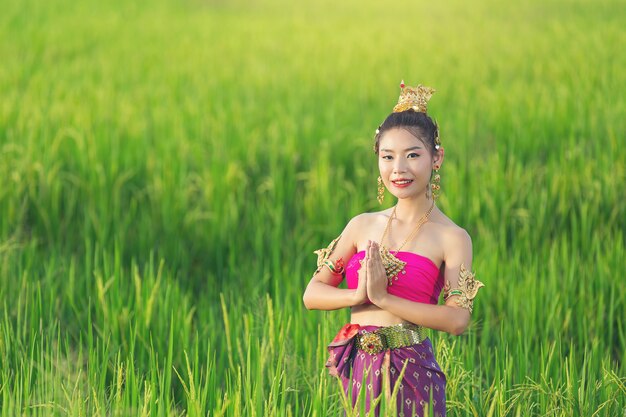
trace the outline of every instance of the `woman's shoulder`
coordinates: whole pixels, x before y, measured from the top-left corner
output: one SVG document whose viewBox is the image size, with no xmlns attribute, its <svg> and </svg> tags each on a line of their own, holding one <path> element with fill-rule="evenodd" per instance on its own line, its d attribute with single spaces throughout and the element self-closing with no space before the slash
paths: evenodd
<svg viewBox="0 0 626 417">
<path fill-rule="evenodd" d="M 381 222 L 386 223 L 389 218 L 391 214 L 392 210 L 391 208 L 376 212 L 365 212 L 358 214 L 351 219 L 346 227 L 347 228 L 352 228 L 360 230 L 377 224 Z"/>
<path fill-rule="evenodd" d="M 392 208 L 376 212 L 365 212 L 358 214 L 351 218 L 344 229 L 343 234 L 350 236 L 356 241 L 360 241 L 363 235 L 367 235 L 374 230 L 378 230 L 386 224 L 392 211 Z"/>
<path fill-rule="evenodd" d="M 364 223 L 378 220 L 383 219 L 388 219 L 392 212 L 392 207 L 384 210 L 375 212 L 364 212 L 357 215 L 352 218 L 349 222 L 359 222 Z"/>
<path fill-rule="evenodd" d="M 471 252 L 472 240 L 467 230 L 457 224 L 444 214 L 440 212 L 436 219 L 433 222 L 437 228 L 437 233 L 440 238 L 446 252 L 459 250 L 464 251 L 469 249 Z"/>
</svg>

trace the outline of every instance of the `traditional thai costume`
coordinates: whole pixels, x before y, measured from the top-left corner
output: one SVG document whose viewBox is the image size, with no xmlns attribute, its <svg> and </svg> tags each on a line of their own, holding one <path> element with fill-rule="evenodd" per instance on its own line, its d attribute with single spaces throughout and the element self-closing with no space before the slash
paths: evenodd
<svg viewBox="0 0 626 417">
<path fill-rule="evenodd" d="M 381 395 L 390 395 L 393 390 L 397 389 L 396 402 L 398 416 L 422 416 L 426 407 L 434 410 L 434 416 L 445 416 L 445 393 L 446 379 L 434 356 L 433 346 L 421 326 L 406 324 L 386 327 L 368 326 L 361 326 L 357 324 L 346 324 L 328 347 L 330 356 L 326 365 L 331 374 L 341 379 L 346 394 L 354 406 L 365 396 L 366 410 Z M 387 289 L 389 293 L 412 301 L 433 304 L 437 304 L 444 285 L 444 274 L 429 258 L 409 252 L 394 252 L 395 257 L 406 264 Z M 361 261 L 365 256 L 365 250 L 355 254 L 345 265 L 345 276 L 348 288 L 353 289 L 358 287 L 358 271 Z M 385 391 L 382 382 L 385 376 L 389 382 Z"/>
<path fill-rule="evenodd" d="M 426 409 L 433 410 L 428 416 L 445 417 L 445 395 L 446 379 L 435 358 L 432 345 L 421 326 L 410 324 L 383 327 L 346 324 L 328 347 L 330 356 L 326 365 L 331 374 L 340 378 L 346 394 L 354 406 L 359 404 L 364 395 L 365 408 L 369 411 L 375 405 L 375 415 L 379 413 L 378 400 L 382 395 L 389 396 L 396 389 L 397 416 L 423 416 Z M 440 191 L 439 165 L 435 165 L 428 196 L 434 202 L 396 252 L 391 252 L 383 246 L 391 221 L 395 216 L 395 206 L 380 241 L 380 254 L 388 281 L 387 293 L 415 302 L 437 304 L 443 289 L 445 297 L 457 296 L 456 304 L 471 311 L 473 300 L 482 284 L 461 264 L 458 285 L 454 290 L 444 280 L 443 271 L 428 258 L 414 253 L 401 251 L 402 247 L 413 238 L 423 223 L 427 221 Z M 338 237 L 326 248 L 314 252 L 318 255 L 316 274 L 325 266 L 335 275 L 344 275 L 349 289 L 356 289 L 358 285 L 358 270 L 365 255 L 365 251 L 358 252 L 344 265 L 341 259 L 333 262 L 330 257 L 340 237 Z M 426 86 L 408 87 L 402 81 L 400 85 L 401 93 L 393 112 L 419 112 L 426 113 L 428 101 L 435 90 Z M 378 200 L 382 202 L 385 189 L 379 176 L 378 183 Z M 433 141 L 434 150 L 438 151 L 441 144 L 436 126 Z M 375 134 L 380 135 L 385 126 L 381 125 Z M 383 380 L 389 381 L 387 388 L 383 388 Z M 379 152 L 376 144 L 373 151 Z"/>
</svg>

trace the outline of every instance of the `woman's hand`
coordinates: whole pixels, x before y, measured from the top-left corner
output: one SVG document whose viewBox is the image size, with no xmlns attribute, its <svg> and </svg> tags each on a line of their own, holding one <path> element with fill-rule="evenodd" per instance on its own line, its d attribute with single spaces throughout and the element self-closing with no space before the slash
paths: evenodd
<svg viewBox="0 0 626 417">
<path fill-rule="evenodd" d="M 380 254 L 380 249 L 378 243 L 373 241 L 369 241 L 366 251 L 367 283 L 367 297 L 375 304 L 379 304 L 384 298 L 388 294 L 387 289 L 387 278 Z"/>
<path fill-rule="evenodd" d="M 355 292 L 354 297 L 354 305 L 358 305 L 363 304 L 368 300 L 367 289 L 367 267 L 366 262 L 367 252 L 366 250 L 366 255 L 363 260 L 359 261 L 361 265 L 358 271 L 358 285 Z"/>
</svg>

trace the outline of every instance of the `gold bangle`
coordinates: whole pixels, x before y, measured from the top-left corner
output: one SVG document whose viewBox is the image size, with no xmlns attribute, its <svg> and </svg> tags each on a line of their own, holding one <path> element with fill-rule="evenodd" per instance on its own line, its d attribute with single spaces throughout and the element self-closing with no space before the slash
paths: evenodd
<svg viewBox="0 0 626 417">
<path fill-rule="evenodd" d="M 331 241 L 327 248 L 319 249 L 313 252 L 318 255 L 317 262 L 317 267 L 313 275 L 313 276 L 320 272 L 322 268 L 326 265 L 333 273 L 333 270 L 325 262 L 329 259 L 331 254 L 334 250 L 338 242 L 342 235 L 339 235 L 338 237 Z M 330 262 L 334 267 L 336 266 Z"/>
<path fill-rule="evenodd" d="M 342 275 L 344 271 L 344 267 L 342 258 L 339 258 L 335 264 L 329 259 L 324 260 L 324 266 L 328 267 L 332 274 L 337 275 Z"/>
<path fill-rule="evenodd" d="M 446 300 L 452 296 L 456 296 L 460 297 L 455 302 L 460 307 L 468 309 L 471 314 L 473 307 L 473 302 L 480 288 L 484 287 L 484 284 L 480 281 L 475 279 L 475 273 L 468 271 L 462 262 L 460 269 L 458 284 L 458 288 L 451 289 L 449 280 L 444 287 L 444 299 Z"/>
</svg>

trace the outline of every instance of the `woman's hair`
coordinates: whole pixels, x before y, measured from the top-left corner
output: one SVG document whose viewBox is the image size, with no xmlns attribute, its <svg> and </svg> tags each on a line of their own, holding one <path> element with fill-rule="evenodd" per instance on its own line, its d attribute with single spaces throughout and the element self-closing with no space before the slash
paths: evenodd
<svg viewBox="0 0 626 417">
<path fill-rule="evenodd" d="M 404 129 L 423 142 L 431 154 L 434 154 L 436 147 L 436 138 L 438 138 L 438 125 L 425 113 L 415 111 L 411 109 L 404 111 L 391 113 L 378 128 L 375 138 L 374 151 L 378 155 L 380 140 L 385 132 L 394 128 L 399 128 Z"/>
</svg>

